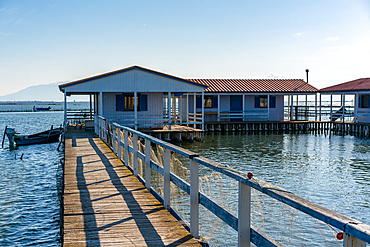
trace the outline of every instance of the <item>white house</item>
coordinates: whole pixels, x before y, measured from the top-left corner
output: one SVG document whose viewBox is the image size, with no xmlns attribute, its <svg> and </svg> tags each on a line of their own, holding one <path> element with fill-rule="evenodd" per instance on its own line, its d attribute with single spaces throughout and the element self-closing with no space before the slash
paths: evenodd
<svg viewBox="0 0 370 247">
<path fill-rule="evenodd" d="M 338 120 L 338 119 L 343 121 L 347 118 L 352 118 L 353 116 L 353 121 L 357 123 L 370 123 L 370 78 L 361 78 L 351 81 L 347 82 L 324 88 L 319 90 L 320 94 L 325 95 L 330 95 L 330 119 L 333 120 Z M 332 104 L 333 95 L 341 95 L 341 106 L 339 110 L 333 111 L 333 102 Z M 346 105 L 346 96 L 354 96 L 354 100 L 353 109 Z"/>
<path fill-rule="evenodd" d="M 143 128 L 148 127 L 153 128 L 165 125 L 182 124 L 203 124 L 203 118 L 202 111 L 196 115 L 189 113 L 186 102 L 188 93 L 198 94 L 204 97 L 204 90 L 207 86 L 174 76 L 137 66 L 133 66 L 127 68 L 59 85 L 60 90 L 65 94 L 65 109 L 67 109 L 67 96 L 88 94 L 92 96 L 94 100 L 94 113 L 102 116 L 109 120 L 122 124 L 136 128 Z M 65 111 L 65 125 L 67 122 L 67 111 Z"/>
<path fill-rule="evenodd" d="M 284 121 L 284 96 L 289 96 L 288 101 L 289 119 L 294 121 L 293 110 L 293 95 L 316 95 L 318 89 L 301 79 L 188 79 L 193 82 L 209 86 L 204 91 L 204 106 L 200 103 L 202 98 L 198 97 L 196 106 L 197 112 L 201 112 L 204 107 L 205 118 L 205 122 L 216 121 Z M 193 101 L 191 97 L 189 108 L 193 108 Z"/>
</svg>

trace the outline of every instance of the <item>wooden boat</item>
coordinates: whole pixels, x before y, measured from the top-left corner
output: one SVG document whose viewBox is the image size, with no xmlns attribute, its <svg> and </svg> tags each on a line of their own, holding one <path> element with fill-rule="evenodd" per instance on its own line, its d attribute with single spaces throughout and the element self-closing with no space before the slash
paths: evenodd
<svg viewBox="0 0 370 247">
<path fill-rule="evenodd" d="M 4 133 L 4 137 L 7 136 L 9 140 L 10 146 L 14 147 L 16 146 L 20 146 L 37 144 L 50 143 L 59 141 L 59 137 L 61 134 L 63 130 L 63 128 L 56 128 L 54 129 L 51 125 L 51 129 L 47 131 L 45 131 L 30 135 L 20 135 L 12 128 L 6 128 Z M 3 138 L 3 142 L 2 147 L 4 143 L 4 139 Z"/>
<path fill-rule="evenodd" d="M 48 111 L 52 108 L 50 106 L 46 108 L 42 107 L 35 107 L 34 105 L 34 111 Z"/>
</svg>

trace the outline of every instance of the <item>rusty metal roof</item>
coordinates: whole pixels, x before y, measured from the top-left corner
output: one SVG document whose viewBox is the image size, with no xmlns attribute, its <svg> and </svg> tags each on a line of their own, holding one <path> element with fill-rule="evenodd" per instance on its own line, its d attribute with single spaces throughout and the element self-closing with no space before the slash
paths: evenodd
<svg viewBox="0 0 370 247">
<path fill-rule="evenodd" d="M 357 91 L 370 90 L 370 78 L 362 78 L 339 84 L 321 89 L 318 91 L 323 92 L 332 92 L 337 91 L 335 92 L 341 91 L 345 92 L 348 91 Z"/>
<path fill-rule="evenodd" d="M 244 93 L 248 92 L 255 93 L 277 92 L 290 93 L 313 93 L 318 91 L 318 89 L 301 79 L 187 79 L 193 82 L 209 86 L 209 87 L 205 89 L 205 93 Z"/>
</svg>

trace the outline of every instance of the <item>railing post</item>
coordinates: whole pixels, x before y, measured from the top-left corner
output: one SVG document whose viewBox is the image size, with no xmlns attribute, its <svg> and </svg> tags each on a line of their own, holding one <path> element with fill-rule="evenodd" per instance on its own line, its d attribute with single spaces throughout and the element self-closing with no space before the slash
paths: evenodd
<svg viewBox="0 0 370 247">
<path fill-rule="evenodd" d="M 241 247 L 249 247 L 250 245 L 250 227 L 251 219 L 250 221 L 251 205 L 251 188 L 247 185 L 241 182 L 239 182 L 239 189 L 238 210 L 238 246 Z"/>
<path fill-rule="evenodd" d="M 166 148 L 164 148 L 164 189 L 163 188 L 164 194 L 164 206 L 168 211 L 170 208 L 170 150 Z"/>
<path fill-rule="evenodd" d="M 128 153 L 129 155 L 128 146 L 129 146 L 128 143 L 128 133 L 130 133 L 126 130 L 124 130 L 124 160 L 125 166 L 129 167 L 129 157 Z"/>
<path fill-rule="evenodd" d="M 138 176 L 138 136 L 135 134 L 133 134 L 133 172 L 136 177 Z"/>
<path fill-rule="evenodd" d="M 344 233 L 343 240 L 343 246 L 346 247 L 366 247 L 366 243 L 365 242 L 358 239 L 346 233 Z"/>
<path fill-rule="evenodd" d="M 190 159 L 190 234 L 195 238 L 199 238 L 199 164 Z"/>
<path fill-rule="evenodd" d="M 122 155 L 121 154 L 121 128 L 117 128 L 118 132 L 117 130 L 117 155 L 120 160 L 121 160 Z"/>
<path fill-rule="evenodd" d="M 113 125 L 112 126 L 112 146 L 113 152 L 116 156 L 117 155 L 116 146 L 117 146 L 116 143 L 116 132 L 117 128 Z"/>
<path fill-rule="evenodd" d="M 150 165 L 151 155 L 151 142 L 147 139 L 145 139 L 145 184 L 146 188 L 150 191 L 151 183 L 151 169 Z"/>
</svg>

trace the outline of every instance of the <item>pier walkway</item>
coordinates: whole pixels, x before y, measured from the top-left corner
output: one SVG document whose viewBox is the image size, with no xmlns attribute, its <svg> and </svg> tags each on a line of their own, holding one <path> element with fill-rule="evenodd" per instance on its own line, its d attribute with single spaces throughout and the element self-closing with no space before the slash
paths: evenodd
<svg viewBox="0 0 370 247">
<path fill-rule="evenodd" d="M 123 164 L 99 138 L 91 131 L 77 130 L 70 128 L 66 134 L 65 143 L 64 187 L 63 196 L 63 233 L 62 237 L 64 246 L 200 246 L 199 242 L 191 236 L 189 232 L 169 213 Z"/>
</svg>

